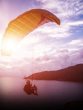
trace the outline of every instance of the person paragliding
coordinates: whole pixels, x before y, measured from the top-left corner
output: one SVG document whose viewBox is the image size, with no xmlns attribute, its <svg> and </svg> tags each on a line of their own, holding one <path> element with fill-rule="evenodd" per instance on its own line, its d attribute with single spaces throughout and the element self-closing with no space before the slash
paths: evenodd
<svg viewBox="0 0 83 110">
<path fill-rule="evenodd" d="M 31 94 L 35 95 L 38 95 L 37 88 L 37 86 L 36 85 L 32 85 L 30 81 L 31 80 L 27 80 L 25 86 L 24 87 L 24 91 L 29 95 L 33 95 Z"/>
</svg>

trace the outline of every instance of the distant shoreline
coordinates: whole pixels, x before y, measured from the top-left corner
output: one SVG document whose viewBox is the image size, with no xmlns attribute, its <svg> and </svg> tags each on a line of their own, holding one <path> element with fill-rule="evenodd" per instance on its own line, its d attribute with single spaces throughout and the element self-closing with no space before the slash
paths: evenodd
<svg viewBox="0 0 83 110">
<path fill-rule="evenodd" d="M 55 71 L 44 71 L 36 73 L 33 73 L 33 74 L 29 76 L 24 78 L 24 79 L 39 80 L 52 80 L 61 81 L 74 82 L 78 82 L 83 83 L 83 64 L 80 64 L 73 66 L 63 69 Z"/>
</svg>

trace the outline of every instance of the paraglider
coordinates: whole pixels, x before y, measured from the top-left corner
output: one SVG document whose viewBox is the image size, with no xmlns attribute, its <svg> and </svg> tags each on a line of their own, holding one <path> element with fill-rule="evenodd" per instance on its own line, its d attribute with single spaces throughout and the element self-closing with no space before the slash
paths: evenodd
<svg viewBox="0 0 83 110">
<path fill-rule="evenodd" d="M 40 26 L 46 23 L 50 22 L 54 22 L 59 25 L 60 25 L 60 21 L 58 17 L 52 13 L 46 10 L 42 9 L 33 9 L 31 10 L 30 10 L 24 13 L 13 20 L 9 23 L 3 38 L 2 43 L 2 53 L 5 54 L 10 54 L 10 49 L 7 49 L 10 47 L 11 48 L 12 45 L 13 47 L 13 43 L 15 47 L 19 42 L 20 41 L 28 34 Z M 9 46 L 9 45 L 11 41 L 11 45 Z"/>
</svg>

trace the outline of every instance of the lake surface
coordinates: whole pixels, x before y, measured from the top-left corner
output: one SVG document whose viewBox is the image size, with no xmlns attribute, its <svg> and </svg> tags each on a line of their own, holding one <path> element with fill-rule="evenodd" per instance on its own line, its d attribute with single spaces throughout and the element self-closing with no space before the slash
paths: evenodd
<svg viewBox="0 0 83 110">
<path fill-rule="evenodd" d="M 23 103 L 26 102 L 28 106 L 29 103 L 36 103 L 34 102 L 40 103 L 38 102 L 42 103 L 46 103 L 48 102 L 52 104 L 52 103 L 55 104 L 63 105 L 68 102 L 75 101 L 83 101 L 83 83 L 66 82 L 62 81 L 51 81 L 41 80 L 37 80 L 31 81 L 32 85 L 34 85 L 35 84 L 37 88 L 38 95 L 34 95 L 34 94 L 29 95 L 24 91 L 24 87 L 26 83 L 26 81 L 20 78 L 14 78 L 6 77 L 2 77 L 4 78 L 0 78 L 0 97 L 1 95 L 0 101 L 4 103 L 3 104 L 11 102 L 19 102 Z"/>
</svg>

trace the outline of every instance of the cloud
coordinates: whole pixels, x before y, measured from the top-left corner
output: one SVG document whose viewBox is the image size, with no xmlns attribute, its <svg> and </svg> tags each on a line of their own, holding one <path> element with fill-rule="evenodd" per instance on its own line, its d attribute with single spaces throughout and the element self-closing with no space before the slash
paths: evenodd
<svg viewBox="0 0 83 110">
<path fill-rule="evenodd" d="M 79 14 L 82 14 L 83 10 L 83 2 L 80 0 L 75 1 L 77 0 L 65 0 L 67 1 L 63 0 L 51 0 L 53 1 L 49 0 L 41 0 L 43 1 L 38 0 L 36 1 L 40 1 L 42 3 L 41 7 L 49 10 L 53 10 L 59 14 L 60 16 L 65 17 L 70 17 L 75 15 L 75 16 Z"/>
<path fill-rule="evenodd" d="M 60 27 L 56 25 L 56 28 L 53 23 L 51 24 L 47 24 L 38 29 L 38 32 L 42 34 L 40 35 L 54 37 L 58 39 L 61 39 L 66 38 L 72 36 L 73 32 L 72 32 L 73 30 L 73 28 L 72 30 L 73 26 L 81 26 L 83 23 L 83 21 L 79 19 L 78 21 L 78 19 L 80 15 L 78 13 L 81 11 L 79 10 L 83 11 L 83 5 L 82 7 L 83 2 L 80 0 L 75 1 L 77 0 L 65 0 L 67 1 L 63 0 L 51 0 L 53 1 L 49 0 L 41 0 L 43 1 L 39 0 L 35 0 L 41 3 L 41 8 L 47 9 L 48 10 L 54 13 L 55 14 L 59 17 L 61 21 L 61 25 Z M 77 29 L 76 30 L 77 32 Z M 48 30 L 50 31 L 47 31 Z"/>
<path fill-rule="evenodd" d="M 75 39 L 77 40 L 72 40 L 69 44 L 69 45 L 73 45 L 75 46 L 78 45 L 76 46 L 80 45 L 83 46 L 83 39 Z"/>
<path fill-rule="evenodd" d="M 48 24 L 44 25 L 39 28 L 38 28 L 36 32 L 41 34 L 38 34 L 41 36 L 42 33 L 44 37 L 44 34 L 46 36 L 58 38 L 64 38 L 70 36 L 71 33 L 69 32 L 70 28 L 68 24 L 67 26 L 67 23 L 62 23 L 60 24 L 62 25 L 58 26 L 53 23 Z M 47 31 L 48 30 L 50 31 Z"/>
<path fill-rule="evenodd" d="M 76 26 L 83 25 L 83 20 L 78 21 L 68 22 L 67 25 L 72 26 Z"/>
</svg>

